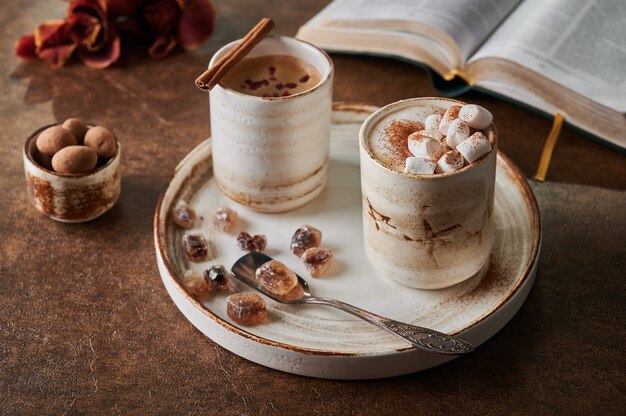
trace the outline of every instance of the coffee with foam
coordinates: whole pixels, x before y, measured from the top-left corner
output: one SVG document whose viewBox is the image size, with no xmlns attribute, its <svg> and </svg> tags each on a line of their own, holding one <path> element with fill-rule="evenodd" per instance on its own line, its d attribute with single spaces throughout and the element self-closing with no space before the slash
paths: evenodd
<svg viewBox="0 0 626 416">
<path fill-rule="evenodd" d="M 217 84 L 210 92 L 210 104 L 212 160 L 216 182 L 222 193 L 234 201 L 254 210 L 266 212 L 284 212 L 301 206 L 312 200 L 323 191 L 327 179 L 332 105 L 333 64 L 328 55 L 314 45 L 295 39 L 279 36 L 268 36 L 259 42 L 240 65 L 230 69 L 228 78 Z M 211 60 L 209 67 L 225 57 L 241 41 L 234 41 L 220 49 Z M 272 88 L 271 96 L 262 97 L 270 92 L 263 92 L 266 87 Z M 248 73 L 251 69 L 258 73 Z"/>
</svg>

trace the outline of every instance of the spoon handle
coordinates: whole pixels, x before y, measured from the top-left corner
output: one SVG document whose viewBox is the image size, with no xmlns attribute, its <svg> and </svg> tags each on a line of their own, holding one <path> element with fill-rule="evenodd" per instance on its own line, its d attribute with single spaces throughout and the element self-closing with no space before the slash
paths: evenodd
<svg viewBox="0 0 626 416">
<path fill-rule="evenodd" d="M 472 345 L 462 340 L 434 330 L 412 325 L 386 318 L 364 310 L 354 306 L 331 298 L 313 297 L 303 299 L 304 303 L 328 305 L 344 311 L 387 331 L 392 333 L 410 343 L 416 348 L 430 352 L 435 352 L 445 354 L 462 354 L 471 352 L 474 349 Z"/>
</svg>

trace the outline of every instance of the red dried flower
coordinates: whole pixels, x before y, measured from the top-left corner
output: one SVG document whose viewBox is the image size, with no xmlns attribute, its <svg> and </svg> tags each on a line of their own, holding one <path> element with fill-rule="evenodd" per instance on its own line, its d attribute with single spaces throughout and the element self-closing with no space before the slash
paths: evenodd
<svg viewBox="0 0 626 416">
<path fill-rule="evenodd" d="M 155 0 L 144 3 L 140 8 L 137 17 L 138 29 L 145 35 L 154 39 L 149 51 L 150 56 L 157 58 L 164 58 L 177 44 L 186 49 L 190 49 L 198 46 L 208 39 L 213 30 L 214 22 L 214 10 L 210 0 Z"/>
<path fill-rule="evenodd" d="M 36 29 L 33 35 L 28 35 L 19 39 L 16 45 L 16 55 L 23 59 L 33 59 L 38 58 L 46 61 L 56 68 L 62 66 L 71 56 L 75 50 L 86 65 L 95 68 L 105 68 L 118 60 L 120 52 L 120 42 L 115 28 L 107 18 L 107 3 L 103 0 L 72 0 L 69 5 L 66 19 L 53 21 L 45 22 Z"/>
<path fill-rule="evenodd" d="M 67 17 L 63 20 L 49 21 L 42 24 L 30 35 L 23 36 L 16 42 L 15 53 L 19 58 L 27 60 L 40 59 L 46 61 L 56 68 L 61 66 L 76 52 L 79 58 L 88 66 L 94 68 L 106 68 L 118 60 L 121 48 L 118 27 L 134 27 L 143 35 L 153 39 L 149 52 L 150 56 L 160 58 L 167 56 L 178 44 L 187 49 L 198 46 L 206 40 L 212 32 L 214 23 L 214 10 L 210 0 L 71 0 L 68 8 Z"/>
<path fill-rule="evenodd" d="M 107 9 L 107 2 L 103 0 L 74 0 L 70 4 L 66 21 L 70 27 L 71 37 L 78 46 L 78 56 L 88 66 L 94 68 L 106 68 L 118 60 L 120 53 L 120 40 L 113 22 L 108 20 Z"/>
<path fill-rule="evenodd" d="M 26 60 L 39 58 L 48 62 L 54 67 L 58 67 L 64 64 L 66 60 L 70 57 L 76 47 L 69 34 L 69 28 L 67 24 L 64 20 L 57 20 L 55 21 L 48 21 L 43 23 L 37 27 L 32 35 L 24 36 L 17 41 L 16 46 L 16 54 L 21 58 Z"/>
<path fill-rule="evenodd" d="M 121 16 L 126 17 L 134 16 L 137 11 L 141 5 L 146 0 L 107 0 L 107 4 L 110 18 L 113 18 Z"/>
<path fill-rule="evenodd" d="M 183 48 L 188 49 L 198 47 L 208 39 L 212 33 L 214 25 L 214 18 L 215 12 L 211 2 L 207 0 L 178 0 L 177 2 L 181 10 L 180 16 L 176 30 L 176 38 Z"/>
</svg>

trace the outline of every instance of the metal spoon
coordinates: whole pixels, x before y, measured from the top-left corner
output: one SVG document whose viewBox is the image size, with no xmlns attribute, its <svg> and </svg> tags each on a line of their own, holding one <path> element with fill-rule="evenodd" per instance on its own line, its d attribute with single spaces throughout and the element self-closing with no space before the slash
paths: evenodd
<svg viewBox="0 0 626 416">
<path fill-rule="evenodd" d="M 470 352 L 474 349 L 472 345 L 462 340 L 431 329 L 415 326 L 386 318 L 334 299 L 312 296 L 307 283 L 304 279 L 297 275 L 299 285 L 286 295 L 277 295 L 270 292 L 260 285 L 256 278 L 255 273 L 258 268 L 273 258 L 259 252 L 251 252 L 240 258 L 233 266 L 231 270 L 236 278 L 252 288 L 258 290 L 266 296 L 278 302 L 288 304 L 317 304 L 328 305 L 344 311 L 378 327 L 390 332 L 410 343 L 416 348 L 430 352 L 435 352 L 445 354 L 462 354 Z"/>
</svg>

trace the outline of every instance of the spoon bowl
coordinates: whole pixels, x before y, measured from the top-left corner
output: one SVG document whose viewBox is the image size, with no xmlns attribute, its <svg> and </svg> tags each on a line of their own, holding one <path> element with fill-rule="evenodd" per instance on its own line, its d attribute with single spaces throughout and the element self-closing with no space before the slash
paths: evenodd
<svg viewBox="0 0 626 416">
<path fill-rule="evenodd" d="M 260 292 L 269 298 L 277 302 L 287 304 L 319 304 L 331 306 L 351 314 L 365 321 L 389 332 L 401 338 L 410 343 L 416 348 L 430 352 L 445 354 L 463 354 L 473 351 L 473 346 L 467 342 L 437 331 L 389 319 L 337 300 L 329 298 L 312 296 L 308 283 L 297 274 L 298 283 L 291 291 L 284 295 L 278 295 L 268 290 L 256 280 L 256 270 L 273 258 L 261 252 L 252 252 L 243 256 L 235 262 L 231 270 L 234 277 L 248 286 Z"/>
<path fill-rule="evenodd" d="M 301 277 L 297 274 L 298 285 L 285 295 L 278 295 L 267 290 L 264 286 L 260 284 L 256 278 L 256 270 L 264 264 L 274 259 L 272 257 L 260 252 L 252 252 L 240 258 L 233 266 L 231 270 L 237 279 L 249 286 L 259 291 L 268 297 L 280 303 L 291 304 L 296 304 L 305 303 L 303 299 L 312 297 L 308 283 Z"/>
</svg>

